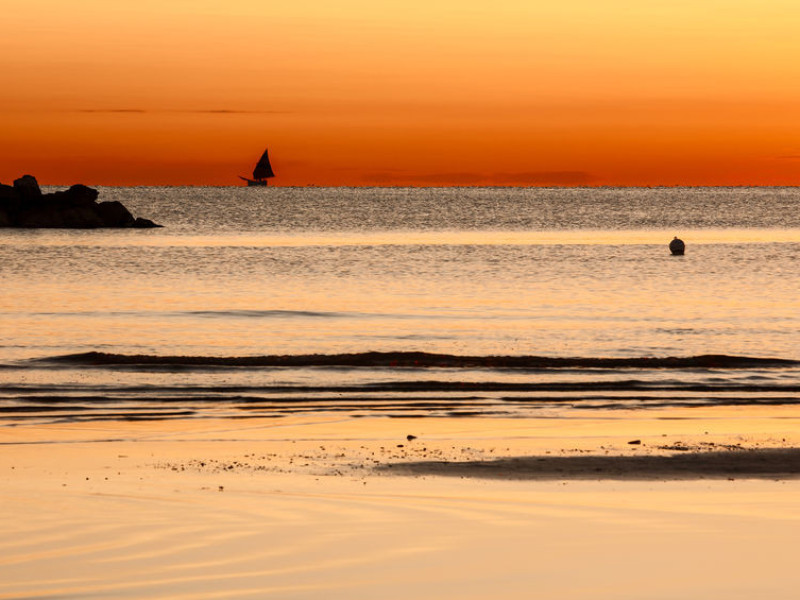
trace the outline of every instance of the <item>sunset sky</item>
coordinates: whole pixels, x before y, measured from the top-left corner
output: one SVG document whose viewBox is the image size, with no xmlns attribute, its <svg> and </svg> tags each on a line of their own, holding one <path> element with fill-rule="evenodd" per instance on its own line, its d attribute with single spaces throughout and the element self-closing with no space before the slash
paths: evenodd
<svg viewBox="0 0 800 600">
<path fill-rule="evenodd" d="M 378 0 L 295 0 L 288 2 L 257 0 L 5 0 L 0 41 L 0 183 L 32 172 L 44 184 L 147 185 L 238 185 L 237 174 L 248 174 L 265 146 L 269 148 L 279 185 L 800 185 L 800 5 L 794 0 Z"/>
</svg>

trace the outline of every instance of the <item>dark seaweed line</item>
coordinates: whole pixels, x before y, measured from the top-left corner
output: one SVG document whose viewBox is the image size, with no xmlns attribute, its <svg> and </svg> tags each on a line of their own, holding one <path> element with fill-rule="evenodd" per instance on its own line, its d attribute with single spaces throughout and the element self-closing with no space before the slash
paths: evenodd
<svg viewBox="0 0 800 600">
<path fill-rule="evenodd" d="M 629 358 L 513 356 L 464 356 L 418 352 L 369 352 L 344 354 L 276 355 L 233 357 L 133 355 L 97 352 L 88 352 L 33 360 L 34 363 L 53 363 L 77 366 L 161 366 L 184 367 L 335 367 L 368 368 L 537 369 L 589 368 L 594 369 L 688 369 L 692 368 L 715 369 L 779 368 L 799 366 L 800 361 L 783 359 L 722 355 L 702 355 L 686 357 L 651 357 Z"/>
</svg>

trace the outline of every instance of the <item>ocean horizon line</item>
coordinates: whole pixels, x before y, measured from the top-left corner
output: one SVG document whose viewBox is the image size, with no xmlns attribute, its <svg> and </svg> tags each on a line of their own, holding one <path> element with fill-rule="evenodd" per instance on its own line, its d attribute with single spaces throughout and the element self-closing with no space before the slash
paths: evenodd
<svg viewBox="0 0 800 600">
<path fill-rule="evenodd" d="M 509 184 L 477 185 L 479 184 L 391 185 L 363 184 L 333 185 L 317 184 L 285 185 L 274 184 L 255 189 L 266 190 L 278 188 L 279 189 L 413 189 L 417 190 L 432 189 L 531 189 L 544 190 L 548 189 L 567 190 L 639 189 L 643 190 L 676 189 L 793 189 L 800 188 L 800 184 L 767 184 L 664 184 L 642 185 L 608 184 L 599 185 L 583 184 L 579 185 Z M 128 188 L 132 189 L 151 188 L 230 188 L 253 189 L 236 183 L 226 184 L 203 183 L 177 184 L 142 183 L 138 184 L 109 184 L 88 182 L 91 186 L 101 188 Z M 69 187 L 76 184 L 75 180 L 69 183 L 44 183 L 40 181 L 40 187 Z"/>
</svg>

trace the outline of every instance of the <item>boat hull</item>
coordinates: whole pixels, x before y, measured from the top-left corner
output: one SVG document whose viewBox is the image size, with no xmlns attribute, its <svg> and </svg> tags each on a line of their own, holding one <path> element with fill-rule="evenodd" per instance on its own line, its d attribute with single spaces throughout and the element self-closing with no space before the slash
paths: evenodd
<svg viewBox="0 0 800 600">
<path fill-rule="evenodd" d="M 267 187 L 268 183 L 267 179 L 252 179 L 240 176 L 238 177 L 246 182 L 247 187 Z"/>
</svg>

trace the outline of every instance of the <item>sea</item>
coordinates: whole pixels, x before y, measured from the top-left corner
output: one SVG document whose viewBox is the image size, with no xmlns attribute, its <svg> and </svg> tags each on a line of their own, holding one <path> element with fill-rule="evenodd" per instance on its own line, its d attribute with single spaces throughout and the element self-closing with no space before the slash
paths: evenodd
<svg viewBox="0 0 800 600">
<path fill-rule="evenodd" d="M 163 228 L 135 230 L 0 230 L 0 422 L 6 425 L 114 420 L 281 417 L 306 413 L 396 417 L 488 416 L 521 417 L 557 414 L 562 409 L 593 409 L 796 404 L 800 397 L 800 188 L 534 188 L 100 187 L 100 200 L 120 200 L 135 215 L 155 220 Z M 676 235 L 687 244 L 684 256 L 672 256 L 667 245 Z"/>
</svg>

